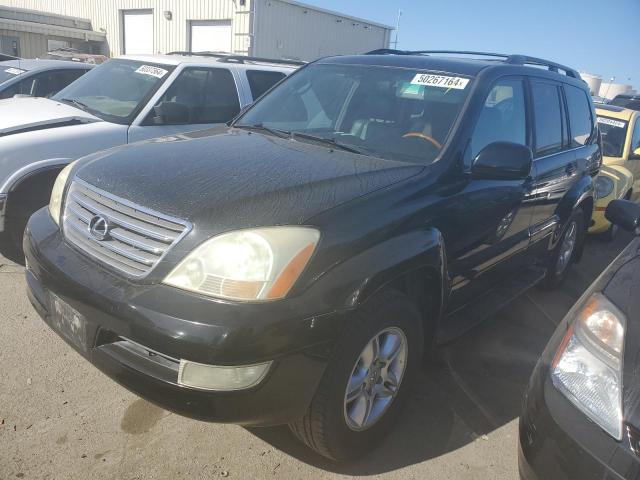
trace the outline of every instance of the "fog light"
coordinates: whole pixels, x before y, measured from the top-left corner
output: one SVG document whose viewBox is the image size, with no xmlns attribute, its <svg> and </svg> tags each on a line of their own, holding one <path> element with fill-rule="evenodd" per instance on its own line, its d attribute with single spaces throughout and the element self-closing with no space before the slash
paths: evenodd
<svg viewBox="0 0 640 480">
<path fill-rule="evenodd" d="M 254 365 L 240 366 L 216 366 L 197 363 L 184 360 L 181 359 L 178 374 L 178 384 L 186 386 L 200 389 L 220 391 L 226 391 L 246 389 L 256 385 L 263 380 L 272 362 L 268 362 Z"/>
</svg>

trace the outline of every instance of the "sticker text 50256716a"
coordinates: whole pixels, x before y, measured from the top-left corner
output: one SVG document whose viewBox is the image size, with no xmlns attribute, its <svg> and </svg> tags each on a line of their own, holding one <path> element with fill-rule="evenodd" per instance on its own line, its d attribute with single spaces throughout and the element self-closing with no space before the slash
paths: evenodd
<svg viewBox="0 0 640 480">
<path fill-rule="evenodd" d="M 462 77 L 458 77 L 430 74 L 419 74 L 421 73 L 415 75 L 415 76 L 411 82 L 413 84 L 451 89 L 465 89 L 470 80 Z"/>
</svg>

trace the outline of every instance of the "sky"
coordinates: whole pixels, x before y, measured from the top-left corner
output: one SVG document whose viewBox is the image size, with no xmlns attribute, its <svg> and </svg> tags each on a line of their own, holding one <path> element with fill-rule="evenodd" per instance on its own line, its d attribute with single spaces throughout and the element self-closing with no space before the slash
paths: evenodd
<svg viewBox="0 0 640 480">
<path fill-rule="evenodd" d="M 525 54 L 555 61 L 577 69 L 602 76 L 604 82 L 615 76 L 615 82 L 633 85 L 636 90 L 640 90 L 640 0 L 394 0 L 301 0 L 305 3 L 389 25 L 396 25 L 398 9 L 402 10 L 398 42 L 398 49 L 427 50 L 431 49 L 468 50 Z"/>
</svg>

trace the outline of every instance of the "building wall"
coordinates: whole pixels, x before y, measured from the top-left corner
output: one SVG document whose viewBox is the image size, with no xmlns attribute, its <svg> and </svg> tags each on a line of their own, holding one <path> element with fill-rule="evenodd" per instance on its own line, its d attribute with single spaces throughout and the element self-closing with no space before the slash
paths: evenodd
<svg viewBox="0 0 640 480">
<path fill-rule="evenodd" d="M 251 0 L 247 0 L 247 7 L 237 7 L 232 0 L 73 0 L 0 0 L 0 5 L 29 9 L 90 19 L 94 30 L 105 30 L 110 54 L 114 57 L 123 53 L 122 38 L 122 10 L 148 9 L 154 12 L 154 51 L 160 53 L 188 49 L 188 26 L 190 20 L 232 20 L 233 50 L 238 53 L 246 53 L 248 46 L 249 16 L 248 12 Z M 165 11 L 172 11 L 172 20 L 167 20 L 164 15 Z"/>
<path fill-rule="evenodd" d="M 19 32 L 8 30 L 0 29 L 0 43 L 3 37 L 10 38 L 17 37 L 19 42 L 19 48 L 18 55 L 25 58 L 36 58 L 42 56 L 47 50 L 47 39 L 45 35 L 43 35 L 27 32 Z M 15 53 L 7 49 L 2 52 L 12 55 Z"/>
<path fill-rule="evenodd" d="M 328 55 L 361 53 L 381 48 L 388 48 L 390 39 L 390 29 L 348 18 L 277 0 L 255 0 L 256 18 L 254 47 L 253 54 L 256 56 L 278 58 L 292 58 L 310 61 Z"/>
</svg>

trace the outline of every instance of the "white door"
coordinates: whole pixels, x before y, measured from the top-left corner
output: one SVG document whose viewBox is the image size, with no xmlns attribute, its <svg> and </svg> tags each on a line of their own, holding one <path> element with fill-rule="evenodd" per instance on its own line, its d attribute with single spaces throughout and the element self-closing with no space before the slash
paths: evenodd
<svg viewBox="0 0 640 480">
<path fill-rule="evenodd" d="M 124 37 L 124 54 L 154 54 L 153 43 L 153 10 L 136 10 L 134 11 L 123 11 Z"/>
<path fill-rule="evenodd" d="M 232 52 L 232 29 L 230 20 L 221 20 L 219 21 L 192 21 L 190 31 L 190 44 L 192 52 L 203 52 L 207 51 L 214 52 Z"/>
</svg>

